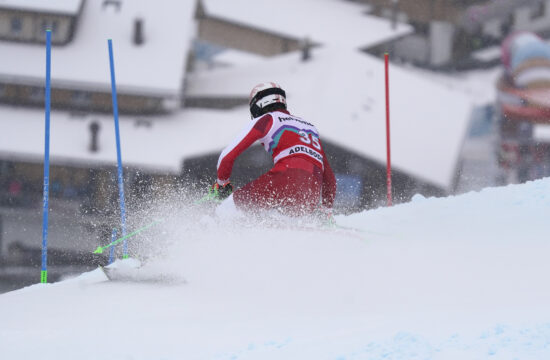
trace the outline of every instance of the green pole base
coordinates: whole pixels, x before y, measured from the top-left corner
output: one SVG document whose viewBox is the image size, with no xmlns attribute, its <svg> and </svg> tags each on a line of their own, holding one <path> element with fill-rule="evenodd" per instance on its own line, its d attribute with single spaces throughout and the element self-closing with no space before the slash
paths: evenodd
<svg viewBox="0 0 550 360">
<path fill-rule="evenodd" d="M 47 283 L 47 270 L 42 270 L 41 273 L 41 283 Z"/>
<path fill-rule="evenodd" d="M 129 255 L 128 254 L 124 254 L 126 255 L 123 255 L 123 259 L 129 259 Z"/>
</svg>

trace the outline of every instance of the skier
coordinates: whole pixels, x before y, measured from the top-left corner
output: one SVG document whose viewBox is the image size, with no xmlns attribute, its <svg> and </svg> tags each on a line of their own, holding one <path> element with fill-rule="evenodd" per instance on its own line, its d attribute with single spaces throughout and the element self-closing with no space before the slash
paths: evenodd
<svg viewBox="0 0 550 360">
<path fill-rule="evenodd" d="M 307 215 L 322 210 L 330 218 L 336 190 L 336 180 L 326 156 L 317 130 L 314 125 L 300 118 L 290 114 L 287 110 L 285 91 L 277 84 L 269 82 L 259 84 L 252 89 L 249 100 L 250 109 L 252 120 L 237 139 L 222 151 L 217 164 L 217 182 L 211 187 L 222 198 L 227 198 L 219 207 L 217 213 L 236 209 L 244 211 L 254 211 L 258 209 L 277 209 L 287 215 Z M 273 168 L 255 180 L 234 191 L 230 179 L 234 162 L 238 156 L 256 141 L 260 142 L 273 159 L 274 164 Z"/>
</svg>

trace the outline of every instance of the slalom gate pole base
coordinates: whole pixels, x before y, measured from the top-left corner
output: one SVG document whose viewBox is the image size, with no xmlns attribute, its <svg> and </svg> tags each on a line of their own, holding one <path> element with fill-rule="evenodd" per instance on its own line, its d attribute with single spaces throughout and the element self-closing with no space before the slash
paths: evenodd
<svg viewBox="0 0 550 360">
<path fill-rule="evenodd" d="M 47 270 L 42 270 L 41 273 L 41 283 L 47 283 Z"/>
</svg>

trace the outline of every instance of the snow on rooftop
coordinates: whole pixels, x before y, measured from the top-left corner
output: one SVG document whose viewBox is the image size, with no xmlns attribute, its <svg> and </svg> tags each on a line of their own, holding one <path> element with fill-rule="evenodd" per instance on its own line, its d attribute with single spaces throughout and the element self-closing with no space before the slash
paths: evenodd
<svg viewBox="0 0 550 360">
<path fill-rule="evenodd" d="M 181 91 L 187 55 L 192 39 L 195 35 L 195 24 L 194 17 L 195 3 L 191 1 L 173 1 L 167 0 L 149 1 L 141 0 L 123 1 L 119 11 L 102 6 L 104 0 L 87 0 L 84 5 L 73 40 L 65 46 L 53 46 L 52 51 L 52 85 L 77 84 L 82 88 L 110 90 L 110 76 L 107 40 L 112 38 L 114 51 L 116 78 L 118 89 L 127 92 L 150 93 L 164 95 L 179 95 Z M 45 74 L 45 45 L 0 41 L 0 54 L 4 54 L 0 67 L 0 77 L 24 78 L 39 85 L 43 85 Z M 143 19 L 145 41 L 140 47 L 133 43 L 134 20 L 138 18 Z M 53 3 L 63 3 L 61 0 Z"/>
<path fill-rule="evenodd" d="M 265 0 L 203 0 L 205 11 L 208 15 L 240 23 L 270 32 L 281 34 L 294 38 L 304 38 L 309 37 L 312 41 L 327 45 L 334 45 L 355 48 L 377 45 L 382 42 L 410 33 L 412 30 L 411 26 L 404 24 L 398 24 L 394 30 L 389 20 L 365 14 L 367 7 L 363 4 L 356 4 L 339 0 L 279 0 L 275 1 Z"/>
<path fill-rule="evenodd" d="M 543 142 L 547 143 L 550 142 L 550 125 L 548 124 L 536 124 L 537 125 L 534 125 L 533 133 L 534 131 L 533 136 L 536 141 Z"/>
<path fill-rule="evenodd" d="M 185 110 L 173 114 L 147 118 L 127 116 L 120 116 L 121 152 L 124 166 L 138 167 L 153 172 L 179 174 L 182 169 L 182 161 L 186 158 L 222 150 L 232 139 L 235 127 L 244 126 L 248 118 L 230 111 L 202 110 Z M 54 109 L 51 113 L 50 146 L 51 163 L 56 164 L 88 164 L 92 166 L 115 165 L 117 157 L 116 153 L 114 123 L 112 115 L 104 114 L 94 114 L 83 117 L 71 115 L 71 113 Z M 44 112 L 38 109 L 30 109 L 2 106 L 0 110 L 0 153 L 4 159 L 8 156 L 27 161 L 43 161 L 44 151 Z M 94 120 L 100 124 L 98 139 L 99 151 L 93 153 L 89 151 L 91 137 L 89 127 Z M 212 128 L 218 129 L 213 133 Z"/>
<path fill-rule="evenodd" d="M 217 65 L 226 66 L 242 65 L 256 62 L 266 60 L 267 58 L 263 56 L 233 49 L 228 49 L 214 56 L 213 60 Z"/>
<path fill-rule="evenodd" d="M 475 105 L 485 105 L 495 103 L 497 95 L 497 89 L 496 85 L 503 72 L 503 68 L 499 65 L 489 69 L 478 69 L 454 73 L 449 73 L 435 72 L 411 66 L 407 66 L 408 70 L 426 79 L 436 82 L 450 90 L 463 94 L 472 100 Z"/>
<path fill-rule="evenodd" d="M 356 51 L 332 50 L 328 49 L 316 49 L 310 62 L 301 62 L 297 53 L 277 57 L 262 63 L 189 74 L 188 96 L 207 97 L 247 97 L 250 90 L 257 83 L 268 81 L 278 82 L 286 89 L 290 112 L 316 124 L 322 138 L 383 164 L 386 160 L 384 65 L 383 61 Z M 460 90 L 450 88 L 405 68 L 391 66 L 390 73 L 392 162 L 395 168 L 447 190 L 451 188 L 464 137 L 468 127 L 473 101 Z"/>
<path fill-rule="evenodd" d="M 492 61 L 498 59 L 500 59 L 502 52 L 502 51 L 500 46 L 494 46 L 480 50 L 474 51 L 471 56 L 475 59 L 482 61 Z"/>
<path fill-rule="evenodd" d="M 32 11 L 62 14 L 68 14 L 73 15 L 77 14 L 81 5 L 84 0 L 10 0 L 0 0 L 0 8 L 16 10 Z"/>
</svg>

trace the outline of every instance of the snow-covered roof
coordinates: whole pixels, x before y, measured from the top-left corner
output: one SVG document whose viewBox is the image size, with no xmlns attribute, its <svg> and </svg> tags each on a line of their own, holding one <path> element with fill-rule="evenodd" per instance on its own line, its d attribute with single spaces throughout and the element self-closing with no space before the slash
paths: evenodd
<svg viewBox="0 0 550 360">
<path fill-rule="evenodd" d="M 268 81 L 279 82 L 287 92 L 289 109 L 292 113 L 316 124 L 322 138 L 384 164 L 386 159 L 384 64 L 382 60 L 351 50 L 322 48 L 314 51 L 310 62 L 301 62 L 298 54 L 288 54 L 260 63 L 196 73 L 188 75 L 188 96 L 207 97 L 247 97 L 250 90 L 257 83 Z M 447 190 L 451 188 L 463 140 L 467 130 L 473 101 L 460 90 L 450 88 L 406 68 L 391 66 L 390 72 L 392 158 L 392 163 L 395 168 Z M 248 115 L 244 106 L 243 116 Z"/>
<path fill-rule="evenodd" d="M 497 95 L 497 89 L 496 85 L 498 80 L 502 75 L 503 69 L 500 65 L 489 69 L 478 69 L 454 73 L 448 73 L 436 72 L 410 66 L 408 69 L 417 75 L 435 82 L 448 89 L 454 92 L 462 93 L 469 98 L 476 105 L 480 106 L 495 103 Z"/>
<path fill-rule="evenodd" d="M 254 63 L 260 61 L 266 60 L 266 57 L 246 52 L 233 49 L 229 49 L 217 54 L 213 57 L 213 61 L 218 65 L 224 66 L 245 65 L 243 64 Z"/>
<path fill-rule="evenodd" d="M 131 116 L 120 116 L 121 148 L 123 165 L 142 168 L 152 172 L 180 174 L 182 169 L 182 161 L 186 158 L 220 151 L 233 139 L 235 129 L 245 125 L 249 118 L 244 116 L 239 112 L 208 110 L 186 110 L 167 115 L 143 118 Z M 50 154 L 52 164 L 72 164 L 97 166 L 116 163 L 116 153 L 114 124 L 112 114 L 94 114 L 83 117 L 64 111 L 53 110 L 51 114 L 50 137 Z M 43 161 L 44 153 L 44 110 L 0 106 L 0 156 L 5 159 L 9 158 L 30 161 Z M 94 120 L 100 124 L 98 150 L 95 154 L 89 151 L 91 137 L 89 127 Z M 149 124 L 138 125 L 140 120 Z"/>
<path fill-rule="evenodd" d="M 42 12 L 73 15 L 77 14 L 81 5 L 84 0 L 23 0 L 25 1 L 17 0 L 0 0 L 0 8 L 18 10 Z"/>
<path fill-rule="evenodd" d="M 472 58 L 482 61 L 491 61 L 502 58 L 501 57 L 502 51 L 500 46 L 492 46 L 487 48 L 479 50 L 472 52 Z"/>
<path fill-rule="evenodd" d="M 394 30 L 389 20 L 365 14 L 368 9 L 364 4 L 357 4 L 340 0 L 279 0 L 275 1 L 267 0 L 202 0 L 204 5 L 206 14 L 212 16 L 255 27 L 269 32 L 281 34 L 294 38 L 304 38 L 309 37 L 312 41 L 326 45 L 336 45 L 346 47 L 356 48 L 376 45 L 384 41 L 410 33 L 412 29 L 408 24 L 397 24 Z"/>
<path fill-rule="evenodd" d="M 534 131 L 533 136 L 536 141 L 543 142 L 547 143 L 550 142 L 550 125 L 548 124 L 537 124 L 534 126 L 533 133 Z"/>
<path fill-rule="evenodd" d="M 81 17 L 77 25 L 75 35 L 69 45 L 52 47 L 52 86 L 75 85 L 82 89 L 97 89 L 110 91 L 110 76 L 107 40 L 112 38 L 114 52 L 117 87 L 120 91 L 160 95 L 179 95 L 181 91 L 188 50 L 196 31 L 194 18 L 195 2 L 163 0 L 154 1 L 136 0 L 122 2 L 119 11 L 103 6 L 103 0 L 87 0 L 84 4 Z M 45 46 L 33 44 L 0 41 L 0 54 L 4 54 L 0 66 L 0 77 L 22 79 L 43 86 L 45 74 Z M 138 18 L 143 20 L 145 42 L 140 47 L 133 43 L 134 20 Z M 31 1 L 47 3 L 52 1 Z M 53 3 L 65 3 L 60 0 Z"/>
</svg>

